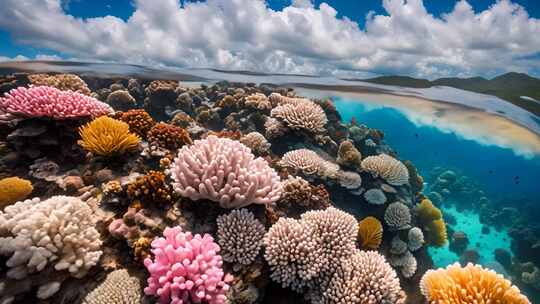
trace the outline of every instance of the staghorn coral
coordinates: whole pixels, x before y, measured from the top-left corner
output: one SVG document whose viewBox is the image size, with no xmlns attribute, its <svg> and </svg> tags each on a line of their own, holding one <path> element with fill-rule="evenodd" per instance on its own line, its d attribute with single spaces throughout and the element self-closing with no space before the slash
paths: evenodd
<svg viewBox="0 0 540 304">
<path fill-rule="evenodd" d="M 321 295 L 319 300 L 311 303 L 340 304 L 404 304 L 406 299 L 406 294 L 401 289 L 399 281 L 395 272 L 386 261 L 384 257 L 378 253 L 373 251 L 361 251 L 357 250 L 351 257 L 344 260 L 333 275 L 328 285 L 321 291 Z"/>
<path fill-rule="evenodd" d="M 397 230 L 401 230 L 410 228 L 411 218 L 411 214 L 409 208 L 404 204 L 400 202 L 394 202 L 389 205 L 386 210 L 384 215 L 384 219 L 387 225 L 392 229 Z"/>
<path fill-rule="evenodd" d="M 359 169 L 361 168 L 362 157 L 360 152 L 356 149 L 352 142 L 348 140 L 341 142 L 339 146 L 338 151 L 337 163 L 341 165 L 348 166 L 352 168 Z"/>
<path fill-rule="evenodd" d="M 260 221 L 255 218 L 253 214 L 246 209 L 234 210 L 225 215 L 222 215 L 217 218 L 217 229 L 218 243 L 221 248 L 221 254 L 224 260 L 228 262 L 237 262 L 244 265 L 249 265 L 254 261 L 261 248 L 265 232 L 265 228 Z"/>
<path fill-rule="evenodd" d="M 287 127 L 294 130 L 304 130 L 311 133 L 321 133 L 325 131 L 325 126 L 328 120 L 324 111 L 318 104 L 306 99 L 297 99 L 293 102 L 280 103 L 279 105 L 271 110 L 271 117 L 276 118 L 284 122 Z"/>
<path fill-rule="evenodd" d="M 222 208 L 240 208 L 252 204 L 269 204 L 278 200 L 282 191 L 280 179 L 276 171 L 271 168 L 266 161 L 261 158 L 255 158 L 249 149 L 239 142 L 224 138 L 218 138 L 214 136 L 210 136 L 205 139 L 195 141 L 193 145 L 182 147 L 169 170 L 172 178 L 174 190 L 182 196 L 187 197 L 193 200 L 208 199 L 219 203 Z"/>
<path fill-rule="evenodd" d="M 360 188 L 362 184 L 362 180 L 360 175 L 358 173 L 350 171 L 338 171 L 336 175 L 336 178 L 338 182 L 342 187 L 353 190 L 356 189 Z"/>
<path fill-rule="evenodd" d="M 134 133 L 142 138 L 146 138 L 148 132 L 156 123 L 152 117 L 145 111 L 141 109 L 134 109 L 120 114 L 117 118 L 118 119 L 128 124 L 130 132 Z"/>
<path fill-rule="evenodd" d="M 144 290 L 145 294 L 159 298 L 159 303 L 198 303 L 203 302 L 211 304 L 223 304 L 226 300 L 226 293 L 229 288 L 227 282 L 231 280 L 224 272 L 222 268 L 222 259 L 219 254 L 220 248 L 207 233 L 203 236 L 198 234 L 193 235 L 189 232 L 184 232 L 177 226 L 172 228 L 168 227 L 163 231 L 163 236 L 154 240 L 151 245 L 154 258 L 148 258 L 143 261 L 150 275 L 148 285 Z"/>
<path fill-rule="evenodd" d="M 258 132 L 251 132 L 246 135 L 243 136 L 240 140 L 240 142 L 249 148 L 255 153 L 260 154 L 266 154 L 268 153 L 271 146 L 271 145 L 266 139 L 263 135 Z"/>
<path fill-rule="evenodd" d="M 47 270 L 44 275 L 50 274 L 52 268 L 58 272 L 64 271 L 73 277 L 80 278 L 86 275 L 88 270 L 97 263 L 102 253 L 100 249 L 101 245 L 100 236 L 95 227 L 92 211 L 89 206 L 78 198 L 63 196 L 55 196 L 42 202 L 37 198 L 18 202 L 5 208 L 0 214 L 0 255 L 10 256 L 6 263 L 8 270 L 6 274 L 8 278 L 18 280 L 23 279 L 30 275 Z M 48 298 L 59 289 L 61 282 L 48 280 L 38 289 L 38 298 Z M 38 279 L 37 283 L 44 282 Z"/>
<path fill-rule="evenodd" d="M 409 250 L 414 251 L 415 251 L 421 248 L 425 242 L 423 233 L 421 229 L 417 227 L 414 227 L 409 230 L 408 235 L 408 246 Z"/>
<path fill-rule="evenodd" d="M 136 135 L 129 132 L 129 125 L 124 122 L 110 118 L 106 116 L 102 116 L 81 127 L 79 131 L 81 138 L 78 142 L 78 144 L 88 151 L 96 155 L 109 157 L 124 154 L 135 150 L 139 147 L 140 138 Z"/>
<path fill-rule="evenodd" d="M 56 75 L 38 74 L 32 74 L 27 76 L 33 86 L 51 86 L 63 91 L 71 90 L 71 91 L 90 96 L 91 92 L 86 83 L 79 76 L 72 74 L 60 74 Z"/>
<path fill-rule="evenodd" d="M 447 240 L 447 236 L 446 225 L 442 217 L 442 212 L 436 207 L 433 204 L 429 199 L 423 199 L 420 204 L 417 205 L 415 209 L 419 223 L 423 226 L 425 233 L 424 235 L 427 243 L 436 246 L 443 246 Z"/>
<path fill-rule="evenodd" d="M 248 107 L 259 110 L 263 111 L 267 111 L 271 110 L 272 106 L 272 105 L 269 100 L 264 94 L 260 93 L 255 93 L 250 95 L 245 98 L 245 105 Z"/>
<path fill-rule="evenodd" d="M 124 90 L 117 90 L 108 95 L 106 102 L 114 109 L 118 111 L 126 111 L 135 107 L 136 105 L 136 100 L 132 97 L 128 91 Z"/>
<path fill-rule="evenodd" d="M 192 144 L 192 140 L 189 134 L 185 129 L 166 123 L 160 122 L 152 127 L 147 134 L 148 142 L 153 145 L 173 151 L 175 151 L 185 145 Z"/>
<path fill-rule="evenodd" d="M 381 154 L 374 156 L 369 156 L 362 160 L 361 165 L 362 169 L 372 174 L 373 176 L 382 178 L 392 185 L 397 186 L 403 185 L 408 183 L 409 179 L 409 173 L 406 166 L 398 160 L 386 154 Z"/>
<path fill-rule="evenodd" d="M 371 204 L 378 205 L 382 205 L 386 203 L 387 199 L 383 191 L 379 189 L 375 188 L 366 191 L 363 195 L 367 202 Z"/>
<path fill-rule="evenodd" d="M 131 304 L 138 304 L 142 303 L 142 285 L 140 279 L 130 275 L 126 269 L 118 269 L 108 274 L 102 282 L 82 299 L 82 304 L 112 304 L 116 303 Z"/>
<path fill-rule="evenodd" d="M 0 112 L 29 117 L 47 117 L 60 120 L 65 119 L 72 119 L 86 117 L 96 117 L 114 112 L 110 106 L 91 97 L 81 94 L 69 91 L 62 91 L 52 87 L 42 86 L 28 88 L 22 87 L 12 90 L 3 97 L 0 98 Z"/>
<path fill-rule="evenodd" d="M 287 127 L 282 123 L 278 120 L 274 118 L 268 117 L 265 122 L 264 124 L 265 130 L 265 134 L 268 139 L 275 139 L 280 137 L 284 135 L 287 131 Z"/>
<path fill-rule="evenodd" d="M 128 197 L 133 200 L 139 200 L 143 203 L 149 206 L 153 204 L 171 204 L 173 200 L 173 194 L 172 187 L 166 183 L 166 176 L 163 172 L 151 170 L 145 175 L 137 177 L 136 180 L 128 184 L 127 191 Z"/>
<path fill-rule="evenodd" d="M 360 247 L 367 249 L 378 249 L 382 241 L 383 229 L 382 225 L 380 221 L 374 217 L 368 216 L 359 222 L 358 227 L 358 232 Z"/>
<path fill-rule="evenodd" d="M 461 267 L 457 262 L 443 269 L 429 270 L 425 273 L 421 280 L 420 285 L 421 292 L 425 296 L 429 303 L 454 303 L 459 304 L 476 303 L 527 304 L 531 303 L 526 296 L 521 294 L 519 289 L 501 275 L 492 270 L 486 269 L 479 265 L 468 263 L 465 267 Z"/>
<path fill-rule="evenodd" d="M 7 206 L 19 201 L 26 199 L 31 193 L 33 189 L 32 183 L 28 180 L 17 177 L 8 177 L 6 178 L 0 179 L 0 210 Z"/>
</svg>

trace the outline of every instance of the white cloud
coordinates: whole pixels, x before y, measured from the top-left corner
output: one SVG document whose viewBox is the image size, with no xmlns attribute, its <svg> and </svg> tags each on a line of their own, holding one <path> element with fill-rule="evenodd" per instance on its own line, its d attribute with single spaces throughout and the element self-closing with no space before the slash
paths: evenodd
<svg viewBox="0 0 540 304">
<path fill-rule="evenodd" d="M 450 75 L 466 76 L 479 74 L 488 75 L 511 70 L 529 72 L 540 69 L 537 59 L 522 59 L 540 54 L 540 20 L 529 17 L 524 8 L 507 0 L 500 0 L 485 11 L 476 13 L 465 0 L 459 1 L 453 11 L 438 18 L 426 11 L 421 0 L 381 0 L 387 15 L 367 14 L 365 30 L 356 23 L 346 18 L 337 18 L 337 11 L 325 2 L 316 8 L 310 0 L 295 0 L 292 5 L 280 11 L 273 11 L 261 0 L 209 0 L 205 2 L 187 2 L 182 6 L 178 0 L 135 0 L 135 13 L 126 21 L 112 16 L 84 19 L 76 18 L 65 13 L 59 0 L 4 0 L 0 16 L 0 28 L 9 31 L 16 41 L 36 47 L 51 49 L 73 57 L 94 60 L 234 69 L 244 69 L 271 72 L 348 75 L 363 75 L 367 72 L 406 74 L 424 77 L 434 77 Z"/>
</svg>

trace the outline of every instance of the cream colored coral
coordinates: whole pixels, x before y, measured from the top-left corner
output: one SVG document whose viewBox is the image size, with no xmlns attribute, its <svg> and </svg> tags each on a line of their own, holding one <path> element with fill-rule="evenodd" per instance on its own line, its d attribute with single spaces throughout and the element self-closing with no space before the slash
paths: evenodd
<svg viewBox="0 0 540 304">
<path fill-rule="evenodd" d="M 269 110 L 273 107 L 272 106 L 268 98 L 264 94 L 260 93 L 255 93 L 251 95 L 250 95 L 245 98 L 245 105 L 252 108 L 260 110 Z"/>
<path fill-rule="evenodd" d="M 88 87 L 86 83 L 79 76 L 72 74 L 60 74 L 56 75 L 38 74 L 33 74 L 28 76 L 31 83 L 36 86 L 51 86 L 63 91 L 69 90 L 80 93 L 86 95 L 90 95 L 91 91 Z"/>
<path fill-rule="evenodd" d="M 337 175 L 336 176 L 338 181 L 341 186 L 346 188 L 349 189 L 358 189 L 362 185 L 362 181 L 361 177 L 358 173 L 350 171 L 338 171 Z"/>
<path fill-rule="evenodd" d="M 292 168 L 298 170 L 307 175 L 312 175 L 316 174 L 322 170 L 322 166 L 324 161 L 316 152 L 306 149 L 296 149 L 288 152 L 284 154 L 281 161 L 284 166 Z"/>
<path fill-rule="evenodd" d="M 282 120 L 286 125 L 288 127 L 295 130 L 304 130 L 313 133 L 319 133 L 324 132 L 326 124 L 328 120 L 324 111 L 318 104 L 306 99 L 293 99 L 294 101 L 282 103 L 271 110 L 271 117 L 273 117 Z"/>
<path fill-rule="evenodd" d="M 372 174 L 373 176 L 382 178 L 392 185 L 398 186 L 402 185 L 407 184 L 409 180 L 409 176 L 408 171 L 406 167 L 403 163 L 396 159 L 386 154 L 382 154 L 374 156 L 369 156 L 362 160 L 361 166 L 363 170 L 368 172 Z"/>
<path fill-rule="evenodd" d="M 268 153 L 271 146 L 271 145 L 263 135 L 258 132 L 251 132 L 246 135 L 243 136 L 240 140 L 240 142 L 249 148 L 254 152 L 259 154 L 263 154 Z"/>
<path fill-rule="evenodd" d="M 273 92 L 275 93 L 270 94 L 268 98 L 271 103 L 273 107 L 280 105 L 289 104 L 295 104 L 301 102 L 310 101 L 310 100 L 306 98 L 296 97 L 283 96 L 283 95 Z"/>
<path fill-rule="evenodd" d="M 142 286 L 141 282 L 137 277 L 131 276 L 126 269 L 119 269 L 108 274 L 104 281 L 99 284 L 96 288 L 86 295 L 82 301 L 82 304 L 137 304 L 142 303 Z"/>
</svg>

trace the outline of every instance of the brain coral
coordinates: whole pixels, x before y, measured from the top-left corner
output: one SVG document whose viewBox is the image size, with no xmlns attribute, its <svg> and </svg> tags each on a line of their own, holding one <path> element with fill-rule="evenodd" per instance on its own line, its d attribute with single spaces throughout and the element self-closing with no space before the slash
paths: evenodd
<svg viewBox="0 0 540 304">
<path fill-rule="evenodd" d="M 0 211 L 6 206 L 25 199 L 33 190 L 33 187 L 31 182 L 27 180 L 16 177 L 8 177 L 0 180 Z"/>
<path fill-rule="evenodd" d="M 240 142 L 249 148 L 255 153 L 260 154 L 264 154 L 268 153 L 271 146 L 271 145 L 263 135 L 258 132 L 251 132 L 246 135 L 243 136 L 240 140 Z"/>
<path fill-rule="evenodd" d="M 383 191 L 379 189 L 375 188 L 367 190 L 364 194 L 364 197 L 368 203 L 376 205 L 380 205 L 384 204 L 387 200 L 387 199 Z"/>
<path fill-rule="evenodd" d="M 225 261 L 230 262 L 237 262 L 241 264 L 248 265 L 254 261 L 261 248 L 265 232 L 265 228 L 260 221 L 255 218 L 253 214 L 246 209 L 232 210 L 229 214 L 218 216 L 217 221 L 218 231 L 217 229 L 218 241 L 221 248 L 221 253 Z"/>
<path fill-rule="evenodd" d="M 513 285 L 501 275 L 491 270 L 482 268 L 482 266 L 476 265 L 470 263 L 463 267 L 456 263 L 444 269 L 428 270 L 421 279 L 420 286 L 422 293 L 427 299 L 429 303 L 453 303 L 457 304 L 480 303 L 523 304 L 529 304 L 531 303 L 526 296 L 521 294 L 519 289 Z"/>
<path fill-rule="evenodd" d="M 141 109 L 133 109 L 128 111 L 121 114 L 118 119 L 128 124 L 130 131 L 138 135 L 142 138 L 146 138 L 148 132 L 156 123 L 152 117 L 145 111 Z"/>
<path fill-rule="evenodd" d="M 368 216 L 359 222 L 358 227 L 358 231 L 360 246 L 361 248 L 372 249 L 378 249 L 382 241 L 383 229 L 382 225 L 380 221 L 374 217 Z"/>
<path fill-rule="evenodd" d="M 79 76 L 72 74 L 60 74 L 56 75 L 38 74 L 33 74 L 28 76 L 31 83 L 36 86 L 51 86 L 63 91 L 71 90 L 71 91 L 90 96 L 91 92 L 86 83 Z"/>
<path fill-rule="evenodd" d="M 118 120 L 116 120 L 106 116 L 102 116 L 81 127 L 79 131 L 81 138 L 78 142 L 78 144 L 88 151 L 101 156 L 114 156 L 119 155 L 136 150 L 138 147 L 140 139 L 137 135 L 130 133 L 128 124 Z"/>
<path fill-rule="evenodd" d="M 287 127 L 297 130 L 304 130 L 313 133 L 317 133 L 324 132 L 326 124 L 328 120 L 324 111 L 318 104 L 306 99 L 295 99 L 295 102 L 288 102 L 279 104 L 279 105 L 271 110 L 271 117 L 279 119 L 284 122 Z"/>
<path fill-rule="evenodd" d="M 198 234 L 193 235 L 189 232 L 184 232 L 177 226 L 172 228 L 166 227 L 163 233 L 164 237 L 157 238 L 151 243 L 154 259 L 148 258 L 143 261 L 150 275 L 148 285 L 144 290 L 145 294 L 154 296 L 159 298 L 159 303 L 196 303 L 223 304 L 226 300 L 226 293 L 229 288 L 227 281 L 231 280 L 224 272 L 222 268 L 222 259 L 219 254 L 220 248 L 207 233 L 203 236 Z"/>
<path fill-rule="evenodd" d="M 112 113 L 113 109 L 108 105 L 94 98 L 81 94 L 69 91 L 62 91 L 52 87 L 42 86 L 28 88 L 22 87 L 12 90 L 3 97 L 0 98 L 0 112 L 2 112 L 30 117 L 47 117 L 55 119 L 65 119 L 87 117 L 95 117 Z"/>
<path fill-rule="evenodd" d="M 152 127 L 147 134 L 148 142 L 151 144 L 173 151 L 175 151 L 185 145 L 191 144 L 192 140 L 188 132 L 184 129 L 171 124 L 160 122 Z"/>
<path fill-rule="evenodd" d="M 82 301 L 82 304 L 111 304 L 115 303 L 132 304 L 138 304 L 142 303 L 142 285 L 140 280 L 136 277 L 131 276 L 126 269 L 119 269 L 108 274 L 104 281 L 99 284 L 96 288 L 86 295 Z"/>
<path fill-rule="evenodd" d="M 79 278 L 85 275 L 89 269 L 97 263 L 102 253 L 100 249 L 101 244 L 99 232 L 94 228 L 95 224 L 92 211 L 86 203 L 75 197 L 61 196 L 55 196 L 42 202 L 37 198 L 18 202 L 5 208 L 0 214 L 0 229 L 2 237 L 0 237 L 0 254 L 5 255 L 11 255 L 6 264 L 9 268 L 6 276 L 16 279 L 25 278 L 27 274 L 43 270 L 50 263 L 54 263 L 54 267 L 57 271 L 66 270 L 73 276 Z"/>
<path fill-rule="evenodd" d="M 362 169 L 370 173 L 376 177 L 380 177 L 387 181 L 389 184 L 397 186 L 403 185 L 408 183 L 409 179 L 408 171 L 406 166 L 398 160 L 388 155 L 384 154 L 373 156 L 369 156 L 362 160 L 361 165 Z"/>
<path fill-rule="evenodd" d="M 340 304 L 405 304 L 406 296 L 400 287 L 400 283 L 395 272 L 382 255 L 374 251 L 358 251 L 349 258 L 344 259 L 340 266 L 334 274 L 329 284 L 322 292 L 320 301 L 315 303 Z"/>
<path fill-rule="evenodd" d="M 280 179 L 276 171 L 272 169 L 264 159 L 254 157 L 249 148 L 237 141 L 210 136 L 205 139 L 195 141 L 193 145 L 181 147 L 169 171 L 174 182 L 173 184 L 174 190 L 182 196 L 187 197 L 193 200 L 206 199 L 218 202 L 222 208 L 240 208 L 252 204 L 269 204 L 278 200 L 282 192 Z"/>
<path fill-rule="evenodd" d="M 411 219 L 411 215 L 410 211 L 408 207 L 402 203 L 398 202 L 394 202 L 388 206 L 385 212 L 384 217 L 386 224 L 392 229 L 399 230 L 406 229 L 410 228 Z"/>
</svg>

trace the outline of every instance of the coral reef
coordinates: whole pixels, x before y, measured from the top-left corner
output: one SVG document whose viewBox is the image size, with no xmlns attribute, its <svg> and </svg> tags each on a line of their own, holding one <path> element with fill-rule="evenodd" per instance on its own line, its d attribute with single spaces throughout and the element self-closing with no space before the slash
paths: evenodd
<svg viewBox="0 0 540 304">
<path fill-rule="evenodd" d="M 164 205 L 172 203 L 174 195 L 171 186 L 166 183 L 166 176 L 163 172 L 151 170 L 146 175 L 137 177 L 137 179 L 133 182 L 128 184 L 127 191 L 128 197 L 133 200 L 138 200 L 147 205 L 156 204 L 160 204 Z"/>
<path fill-rule="evenodd" d="M 317 174 L 322 171 L 322 164 L 324 161 L 316 152 L 306 149 L 299 149 L 290 151 L 284 154 L 281 160 L 284 166 L 292 168 L 295 170 L 297 170 L 306 175 L 312 175 Z"/>
<path fill-rule="evenodd" d="M 99 284 L 96 288 L 86 295 L 82 301 L 82 304 L 104 304 L 115 303 L 138 304 L 142 303 L 142 285 L 140 279 L 130 275 L 126 269 L 119 269 L 108 274 L 104 281 Z"/>
<path fill-rule="evenodd" d="M 263 155 L 268 154 L 268 153 L 270 149 L 271 145 L 266 139 L 263 135 L 257 132 L 251 132 L 241 137 L 240 142 L 246 146 L 251 149 L 251 151 L 259 155 Z"/>
<path fill-rule="evenodd" d="M 124 90 L 117 90 L 108 95 L 106 101 L 111 107 L 117 111 L 126 111 L 135 107 L 136 106 L 136 102 L 135 98 L 132 97 L 128 91 Z"/>
<path fill-rule="evenodd" d="M 128 124 L 130 132 L 134 133 L 144 139 L 152 127 L 156 124 L 154 120 L 146 111 L 138 109 L 133 109 L 126 112 L 121 113 L 116 118 Z"/>
<path fill-rule="evenodd" d="M 408 235 L 408 247 L 410 251 L 415 251 L 421 248 L 425 242 L 423 233 L 421 229 L 417 227 L 414 227 L 409 230 Z"/>
<path fill-rule="evenodd" d="M 325 131 L 325 126 L 328 120 L 324 111 L 318 104 L 306 99 L 292 99 L 290 100 L 281 102 L 271 110 L 271 117 L 276 118 L 284 122 L 287 127 L 294 130 L 303 130 L 312 133 L 320 133 Z"/>
<path fill-rule="evenodd" d="M 397 230 L 401 230 L 410 228 L 411 219 L 411 215 L 408 207 L 400 202 L 394 202 L 389 205 L 386 210 L 384 216 L 385 223 L 392 229 Z"/>
<path fill-rule="evenodd" d="M 268 111 L 272 109 L 272 105 L 269 100 L 264 94 L 260 93 L 257 93 L 250 95 L 245 98 L 245 105 L 252 108 L 263 111 Z"/>
<path fill-rule="evenodd" d="M 39 74 L 32 74 L 27 76 L 33 86 L 47 86 L 54 87 L 60 90 L 65 91 L 69 90 L 75 92 L 86 95 L 90 95 L 91 92 L 86 83 L 79 76 L 72 74 L 59 74 L 55 75 Z"/>
<path fill-rule="evenodd" d="M 0 179 L 0 210 L 7 206 L 19 201 L 26 199 L 32 192 L 33 188 L 32 183 L 28 180 L 22 179 L 18 177 L 9 177 Z"/>
<path fill-rule="evenodd" d="M 324 185 L 314 186 L 307 181 L 300 177 L 294 177 L 290 176 L 282 182 L 282 193 L 280 199 L 276 202 L 276 206 L 273 207 L 274 211 L 278 213 L 281 216 L 297 218 L 306 211 L 313 210 L 325 209 L 331 206 L 331 204 L 328 191 L 322 186 Z"/>
<path fill-rule="evenodd" d="M 382 190 L 375 188 L 367 190 L 364 194 L 364 197 L 367 202 L 374 205 L 381 205 L 385 204 L 387 200 L 386 196 Z"/>
<path fill-rule="evenodd" d="M 361 166 L 363 170 L 369 172 L 375 177 L 379 177 L 385 180 L 391 185 L 399 186 L 401 185 L 408 184 L 409 180 L 409 173 L 406 166 L 398 160 L 388 155 L 384 154 L 373 156 L 369 156 L 362 160 Z"/>
<path fill-rule="evenodd" d="M 212 304 L 223 304 L 226 300 L 226 293 L 229 288 L 227 282 L 231 280 L 224 272 L 222 268 L 222 259 L 219 253 L 219 247 L 210 235 L 193 235 L 189 232 L 183 232 L 179 226 L 165 229 L 163 233 L 163 237 L 155 239 L 152 243 L 152 258 L 145 259 L 144 264 L 150 274 L 148 285 L 144 290 L 145 294 L 157 297 L 160 303 L 182 303 L 182 301 L 197 303 L 202 301 Z"/>
<path fill-rule="evenodd" d="M 266 137 L 271 140 L 274 139 L 281 137 L 286 133 L 288 129 L 278 120 L 274 118 L 268 117 L 265 122 L 264 125 L 266 131 L 265 132 Z"/>
<path fill-rule="evenodd" d="M 138 149 L 140 139 L 137 135 L 130 133 L 128 124 L 124 122 L 110 118 L 106 116 L 102 116 L 81 127 L 79 132 L 81 139 L 78 143 L 86 150 L 96 155 L 108 157 L 121 155 Z"/>
<path fill-rule="evenodd" d="M 173 151 L 175 151 L 185 145 L 192 144 L 192 140 L 189 134 L 185 129 L 169 124 L 161 122 L 155 125 L 148 131 L 147 136 L 148 142 L 153 145 Z"/>
<path fill-rule="evenodd" d="M 418 220 L 425 232 L 426 242 L 432 245 L 437 246 L 443 246 L 447 241 L 447 236 L 446 225 L 442 217 L 442 213 L 439 209 L 435 207 L 429 199 L 424 199 L 415 208 Z"/>
<path fill-rule="evenodd" d="M 229 139 L 211 136 L 202 140 L 196 140 L 193 145 L 183 147 L 178 153 L 170 169 L 174 190 L 182 196 L 187 197 L 193 200 L 208 199 L 218 202 L 222 208 L 240 208 L 252 204 L 269 204 L 278 200 L 281 193 L 281 185 L 279 176 L 263 159 L 254 157 L 249 148 L 238 142 Z"/>
<path fill-rule="evenodd" d="M 519 289 L 513 285 L 501 275 L 491 270 L 485 269 L 478 265 L 468 264 L 463 268 L 457 263 L 447 267 L 446 269 L 428 270 L 422 278 L 420 285 L 421 291 L 430 303 L 487 303 L 528 304 L 532 303 L 525 296 L 521 294 Z"/>
<path fill-rule="evenodd" d="M 366 249 L 378 249 L 382 242 L 383 232 L 383 227 L 380 221 L 374 217 L 368 216 L 359 222 L 358 227 L 358 232 L 360 247 Z"/>
<path fill-rule="evenodd" d="M 338 151 L 337 163 L 344 166 L 348 166 L 355 169 L 361 169 L 362 157 L 360 152 L 356 148 L 352 142 L 347 140 L 340 143 Z"/>
</svg>

